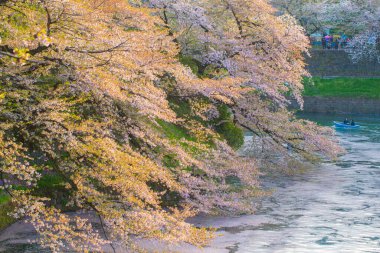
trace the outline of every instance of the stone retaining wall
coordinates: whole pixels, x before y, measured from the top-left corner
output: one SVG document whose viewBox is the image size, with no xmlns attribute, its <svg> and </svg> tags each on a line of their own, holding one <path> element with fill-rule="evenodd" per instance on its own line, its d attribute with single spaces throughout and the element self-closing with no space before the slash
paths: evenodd
<svg viewBox="0 0 380 253">
<path fill-rule="evenodd" d="M 336 114 L 351 114 L 374 115 L 380 115 L 380 100 L 374 99 L 360 98 L 322 97 L 304 97 L 304 112 L 311 113 Z M 294 102 L 290 108 L 297 109 L 297 107 Z"/>
<path fill-rule="evenodd" d="M 376 61 L 371 62 L 369 61 L 363 61 L 356 64 L 352 63 L 348 55 L 345 51 L 341 50 L 319 50 L 315 49 L 310 51 L 312 57 L 306 57 L 306 61 L 308 65 L 307 68 L 312 75 L 312 76 L 327 77 L 335 77 L 339 76 L 350 77 L 380 77 L 380 63 Z"/>
</svg>

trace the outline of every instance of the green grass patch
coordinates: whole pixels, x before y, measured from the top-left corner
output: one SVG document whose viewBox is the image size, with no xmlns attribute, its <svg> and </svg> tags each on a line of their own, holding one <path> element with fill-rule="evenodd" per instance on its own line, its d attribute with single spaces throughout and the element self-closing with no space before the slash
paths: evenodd
<svg viewBox="0 0 380 253">
<path fill-rule="evenodd" d="M 190 106 L 188 102 L 179 100 L 172 99 L 170 100 L 172 109 L 174 110 L 179 117 L 189 117 L 199 122 L 205 126 L 214 125 L 217 133 L 219 133 L 222 138 L 226 140 L 229 145 L 236 150 L 240 148 L 244 143 L 244 134 L 243 130 L 234 123 L 232 119 L 232 115 L 229 109 L 226 105 L 220 105 L 218 108 L 219 114 L 219 118 L 214 120 L 213 122 L 208 122 L 203 120 L 199 117 L 193 114 Z M 190 141 L 198 141 L 195 137 L 190 135 L 188 131 L 184 128 L 171 123 L 166 122 L 158 119 L 159 126 L 160 125 L 164 131 L 165 135 L 170 139 L 179 140 L 183 138 Z M 212 140 L 207 141 L 209 142 L 204 143 L 211 147 L 215 146 Z M 188 150 L 193 153 L 196 153 L 196 150 Z M 207 98 L 198 98 L 203 99 L 207 102 Z"/>
<path fill-rule="evenodd" d="M 11 200 L 11 197 L 7 194 L 1 190 L 0 191 L 0 205 L 7 203 Z"/>
<path fill-rule="evenodd" d="M 179 61 L 184 65 L 190 68 L 194 74 L 198 75 L 199 73 L 199 67 L 201 64 L 200 62 L 188 56 L 182 55 L 179 56 Z"/>
<path fill-rule="evenodd" d="M 244 133 L 242 129 L 234 124 L 233 122 L 225 122 L 215 127 L 216 131 L 223 137 L 232 148 L 236 150 L 240 148 L 244 143 Z"/>
<path fill-rule="evenodd" d="M 223 137 L 232 148 L 236 150 L 240 148 L 244 143 L 244 132 L 241 128 L 234 124 L 231 112 L 229 112 L 228 108 L 226 105 L 222 105 L 218 107 L 219 114 L 219 118 L 215 121 L 216 126 L 215 128 L 218 133 Z"/>
<path fill-rule="evenodd" d="M 191 136 L 186 129 L 180 126 L 158 119 L 157 121 L 158 123 L 161 127 L 167 137 L 172 140 L 180 140 L 183 138 L 187 140 L 194 141 L 196 141 L 195 137 Z"/>
<path fill-rule="evenodd" d="M 359 98 L 357 97 L 367 98 L 380 99 L 380 78 L 348 78 L 344 77 L 334 78 L 324 78 L 314 77 L 312 78 L 308 78 L 304 80 L 305 87 L 304 96 L 314 96 L 337 97 L 348 97 Z"/>
<path fill-rule="evenodd" d="M 65 189 L 65 181 L 61 176 L 54 174 L 48 174 L 43 176 L 42 176 L 40 180 L 38 181 L 37 185 L 39 189 L 43 189 L 45 191 L 49 192 L 53 190 L 60 190 Z"/>
<path fill-rule="evenodd" d="M 168 154 L 164 156 L 163 161 L 164 166 L 168 168 L 176 168 L 180 166 L 180 163 L 178 159 L 177 160 L 177 155 L 175 154 Z"/>
<path fill-rule="evenodd" d="M 65 179 L 61 176 L 57 174 L 44 174 L 37 183 L 37 186 L 33 189 L 35 194 L 38 196 L 50 198 L 55 205 L 64 211 L 70 211 L 75 210 L 75 208 L 67 205 L 69 200 L 70 192 L 66 187 L 66 183 Z"/>
<path fill-rule="evenodd" d="M 11 202 L 11 198 L 9 195 L 4 192 L 0 190 L 0 230 L 3 229 L 13 223 L 15 220 L 14 218 L 9 216 L 8 213 L 13 211 L 13 206 Z"/>
<path fill-rule="evenodd" d="M 6 204 L 0 204 L 0 230 L 5 228 L 11 224 L 15 222 L 15 220 L 14 218 L 9 216 L 8 213 L 13 211 L 13 206 L 9 203 Z"/>
</svg>

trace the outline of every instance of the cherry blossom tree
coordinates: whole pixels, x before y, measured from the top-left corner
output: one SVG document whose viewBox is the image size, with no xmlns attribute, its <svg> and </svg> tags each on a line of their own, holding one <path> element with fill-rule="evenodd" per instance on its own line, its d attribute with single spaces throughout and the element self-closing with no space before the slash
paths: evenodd
<svg viewBox="0 0 380 253">
<path fill-rule="evenodd" d="M 321 9 L 328 5 L 326 5 L 324 0 L 272 0 L 271 3 L 278 9 L 280 13 L 288 14 L 292 16 L 297 19 L 298 23 L 302 26 L 309 35 L 314 33 L 323 31 L 326 25 L 326 20 L 320 14 Z"/>
<path fill-rule="evenodd" d="M 270 148 L 280 150 L 283 155 L 289 151 L 286 147 L 293 146 L 296 153 L 309 154 L 315 151 L 321 151 L 317 145 L 309 145 L 319 140 L 326 140 L 320 137 L 332 135 L 325 129 L 318 132 L 313 124 L 295 120 L 294 116 L 284 109 L 288 98 L 294 96 L 302 106 L 301 92 L 303 88 L 301 79 L 309 74 L 304 70 L 303 55 L 307 53 L 308 45 L 308 40 L 303 33 L 303 29 L 297 24 L 296 20 L 287 14 L 278 17 L 276 10 L 264 1 L 245 2 L 239 1 L 201 1 L 191 2 L 193 7 L 200 9 L 204 17 L 200 18 L 190 14 L 179 24 L 170 19 L 179 15 L 179 6 L 188 4 L 188 1 L 175 1 L 175 6 L 171 6 L 171 2 L 155 0 L 150 2 L 161 9 L 162 20 L 171 27 L 173 33 L 178 34 L 178 41 L 181 45 L 182 53 L 193 57 L 204 65 L 213 65 L 221 69 L 226 69 L 229 75 L 236 78 L 243 78 L 242 86 L 253 88 L 253 91 L 239 99 L 235 99 L 231 107 L 234 112 L 235 122 L 254 133 L 260 138 L 272 140 L 267 143 Z M 288 135 L 288 131 L 292 130 L 279 127 L 273 130 L 268 126 L 276 126 L 279 121 L 281 125 L 287 125 L 296 127 L 300 138 L 294 138 Z M 336 145 L 323 145 L 327 154 L 335 153 Z M 277 163 L 281 167 L 286 167 L 287 159 L 284 159 L 284 163 Z M 203 21 L 202 27 L 192 20 Z M 315 138 L 314 142 L 308 138 Z M 260 126 L 266 126 L 265 130 Z M 315 131 L 315 135 L 310 134 Z"/>
<path fill-rule="evenodd" d="M 292 0 L 274 0 L 275 5 L 285 12 L 290 14 L 297 18 L 298 22 L 307 30 L 309 34 L 316 32 L 322 32 L 327 28 L 333 28 L 338 29 L 353 37 L 347 50 L 355 62 L 362 60 L 375 60 L 379 61 L 379 40 L 380 20 L 379 22 L 380 5 L 379 1 L 373 0 L 366 1 L 362 0 L 339 0 L 337 1 L 333 0 L 321 1 L 323 0 L 314 1 Z"/>
<path fill-rule="evenodd" d="M 354 62 L 362 60 L 370 61 L 374 60 L 380 62 L 380 4 L 377 0 L 372 1 L 342 1 L 332 10 L 338 12 L 338 10 L 341 18 L 346 21 L 344 25 L 342 25 L 344 29 L 350 32 L 354 35 L 352 40 L 350 42 L 347 50 Z M 335 22 L 339 24 L 341 22 Z"/>
<path fill-rule="evenodd" d="M 174 242 L 185 242 L 203 246 L 214 236 L 210 230 L 193 226 L 185 220 L 200 211 L 208 214 L 227 213 L 245 213 L 254 211 L 253 198 L 260 195 L 258 179 L 260 165 L 268 159 L 257 156 L 241 156 L 237 151 L 240 145 L 231 135 L 242 136 L 242 128 L 250 130 L 263 140 L 266 146 L 284 158 L 278 167 L 289 166 L 289 160 L 312 161 L 320 157 L 336 157 L 340 150 L 332 138 L 333 133 L 312 123 L 297 119 L 286 108 L 289 96 L 295 97 L 301 105 L 302 76 L 307 74 L 304 69 L 303 56 L 309 46 L 301 28 L 290 15 L 277 16 L 275 10 L 265 1 L 220 0 L 210 1 L 179 1 L 69 0 L 62 1 L 54 0 L 2 0 L 0 4 L 0 178 L 4 190 L 11 196 L 16 206 L 13 216 L 30 221 L 41 235 L 41 244 L 58 253 L 66 247 L 79 251 L 99 250 L 103 245 L 117 243 L 130 247 L 134 238 L 152 238 Z M 217 74 L 211 75 L 193 71 L 178 60 L 183 55 L 195 58 L 204 70 L 211 65 Z M 102 233 L 94 229 L 88 220 L 78 215 L 70 216 L 64 212 L 68 210 L 86 210 L 99 216 Z M 47 191 L 40 185 L 52 176 L 60 183 Z"/>
</svg>

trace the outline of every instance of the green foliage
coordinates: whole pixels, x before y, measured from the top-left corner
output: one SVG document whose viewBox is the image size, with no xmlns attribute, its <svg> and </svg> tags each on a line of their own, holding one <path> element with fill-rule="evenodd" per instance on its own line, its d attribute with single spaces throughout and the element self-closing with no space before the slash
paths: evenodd
<svg viewBox="0 0 380 253">
<path fill-rule="evenodd" d="M 193 112 L 190 103 L 187 99 L 181 99 L 177 97 L 170 97 L 168 98 L 170 105 L 171 109 L 174 111 L 179 118 L 192 120 L 196 121 L 200 123 L 206 127 L 211 123 L 204 120 Z M 167 136 L 171 136 L 175 135 L 176 137 L 170 139 L 175 139 L 179 140 L 184 137 L 186 140 L 194 141 L 198 141 L 196 137 L 189 134 L 189 130 L 170 123 L 166 123 L 162 126 L 162 121 L 158 123 L 163 127 L 165 131 Z M 202 96 L 191 98 L 194 100 L 201 101 L 205 103 L 210 103 L 209 99 Z M 211 147 L 215 146 L 210 137 L 210 140 L 206 142 L 203 142 L 203 144 L 207 144 Z M 187 144 L 182 145 L 185 149 L 189 148 Z"/>
<path fill-rule="evenodd" d="M 167 137 L 172 140 L 181 140 L 182 138 L 195 141 L 195 138 L 190 135 L 187 130 L 182 127 L 179 126 L 172 123 L 166 122 L 162 120 L 158 119 L 157 121 L 158 123 L 161 127 L 163 131 L 166 136 Z"/>
<path fill-rule="evenodd" d="M 213 125 L 216 131 L 220 134 L 223 139 L 225 139 L 230 146 L 235 149 L 239 149 L 244 143 L 244 133 L 242 129 L 235 125 L 232 119 L 232 115 L 229 109 L 226 105 L 222 105 L 218 106 L 219 118 L 210 122 L 205 121 L 198 116 L 193 113 L 190 105 L 188 101 L 172 97 L 169 99 L 171 107 L 176 113 L 178 117 L 183 118 L 189 118 L 195 120 L 199 122 L 204 126 Z M 174 139 L 179 140 L 183 138 L 194 141 L 197 139 L 190 136 L 187 130 L 173 124 L 162 121 L 158 121 L 165 133 L 170 139 Z M 206 103 L 210 102 L 207 98 L 200 96 L 197 98 L 192 98 L 195 99 L 201 100 Z M 191 147 L 183 147 L 192 153 L 196 153 L 196 150 L 191 150 Z M 214 145 L 211 139 L 208 144 L 212 147 Z"/>
<path fill-rule="evenodd" d="M 10 16 L 9 16 L 8 20 L 9 24 L 10 24 L 19 29 L 20 30 L 26 30 L 28 27 L 28 21 L 26 17 L 21 13 L 15 12 Z"/>
<path fill-rule="evenodd" d="M 5 27 L 0 24 L 0 38 L 1 40 L 6 38 L 10 35 L 9 31 L 5 29 Z"/>
<path fill-rule="evenodd" d="M 179 58 L 180 62 L 184 65 L 191 68 L 192 72 L 199 77 L 205 78 L 218 79 L 228 76 L 229 76 L 229 73 L 227 69 L 216 66 L 212 64 L 208 65 L 202 65 L 202 63 L 194 59 L 190 56 L 180 55 Z"/>
<path fill-rule="evenodd" d="M 331 78 L 327 79 L 314 77 L 313 79 L 307 78 L 304 81 L 305 88 L 304 95 L 307 96 L 320 96 L 343 97 L 357 97 L 379 99 L 380 97 L 380 78 L 345 78 L 341 77 L 337 78 Z"/>
<path fill-rule="evenodd" d="M 66 211 L 72 210 L 72 208 L 68 208 L 67 205 L 68 200 L 69 196 L 70 193 L 68 189 L 66 189 L 66 181 L 62 176 L 55 174 L 44 174 L 37 183 L 37 185 L 35 189 L 34 190 L 35 194 L 38 195 L 51 198 L 54 203 L 63 210 Z"/>
<path fill-rule="evenodd" d="M 179 58 L 180 62 L 184 65 L 190 68 L 194 74 L 198 75 L 199 73 L 199 66 L 201 65 L 200 62 L 199 62 L 192 58 L 188 56 L 180 55 Z"/>
<path fill-rule="evenodd" d="M 11 201 L 11 197 L 7 194 L 4 192 L 0 190 L 0 230 L 6 227 L 11 224 L 15 221 L 14 218 L 11 217 L 7 214 L 13 210 L 13 207 Z"/>
<path fill-rule="evenodd" d="M 162 197 L 161 200 L 161 206 L 164 208 L 173 207 L 177 207 L 178 205 L 183 199 L 179 193 L 178 192 L 169 190 L 166 186 L 153 182 L 149 182 L 149 185 L 154 191 L 159 192 L 165 192 Z"/>
<path fill-rule="evenodd" d="M 0 192 L 0 205 L 8 203 L 11 199 L 11 197 L 3 191 L 1 189 Z"/>
<path fill-rule="evenodd" d="M 187 117 L 191 115 L 192 114 L 192 110 L 190 104 L 189 105 L 188 101 L 179 99 L 174 97 L 169 97 L 169 101 L 171 109 L 175 112 L 178 117 Z"/>
<path fill-rule="evenodd" d="M 206 66 L 203 72 L 203 76 L 214 79 L 219 79 L 228 76 L 229 74 L 227 69 L 218 67 L 214 65 L 210 64 L 211 65 Z"/>
<path fill-rule="evenodd" d="M 236 125 L 234 123 L 231 117 L 232 116 L 227 106 L 226 105 L 222 105 L 218 107 L 219 113 L 219 117 L 217 121 L 216 120 L 215 128 L 218 133 L 224 138 L 231 147 L 237 150 L 238 149 L 244 144 L 244 133 L 242 129 Z"/>
<path fill-rule="evenodd" d="M 201 154 L 203 151 L 199 149 L 196 145 L 193 145 L 187 141 L 196 142 L 200 141 L 196 137 L 190 134 L 188 130 L 180 126 L 161 120 L 157 120 L 162 130 L 166 137 L 173 141 L 177 141 L 180 146 L 188 153 L 195 156 Z M 172 154 L 168 155 L 165 155 L 163 162 L 166 167 L 171 168 L 175 168 L 179 166 L 178 162 Z M 207 142 L 203 141 L 202 144 L 208 145 L 211 149 L 214 145 L 211 137 Z M 181 141 L 182 140 L 187 140 L 185 141 Z"/>
<path fill-rule="evenodd" d="M 177 207 L 178 205 L 182 199 L 182 198 L 178 192 L 168 191 L 166 191 L 164 195 L 162 197 L 162 204 L 161 202 L 162 207 L 168 208 L 169 207 Z"/>
<path fill-rule="evenodd" d="M 164 166 L 166 166 L 168 168 L 176 168 L 180 166 L 180 163 L 176 157 L 177 157 L 176 154 L 169 154 L 164 156 L 163 161 Z"/>
<path fill-rule="evenodd" d="M 239 177 L 231 175 L 230 176 L 226 176 L 225 180 L 227 184 L 235 186 L 239 186 L 241 185 L 241 181 Z"/>
<path fill-rule="evenodd" d="M 169 97 L 169 101 L 171 109 L 174 111 L 179 118 L 192 119 L 199 122 L 204 126 L 208 126 L 210 122 L 208 122 L 203 119 L 194 113 L 189 101 L 186 99 L 180 99 L 176 97 Z M 211 101 L 206 97 L 200 95 L 191 99 L 194 101 L 201 102 L 207 104 L 211 104 Z"/>
<path fill-rule="evenodd" d="M 236 193 L 240 192 L 245 189 L 249 188 L 250 187 L 243 184 L 242 183 L 239 177 L 232 175 L 228 175 L 230 176 L 226 176 L 225 179 L 226 184 L 229 185 L 228 191 L 230 192 L 234 192 Z"/>
<path fill-rule="evenodd" d="M 220 105 L 218 108 L 219 116 L 218 121 L 227 121 L 225 120 L 230 121 L 232 116 L 232 115 L 229 111 L 229 110 L 228 106 L 224 105 Z"/>
<path fill-rule="evenodd" d="M 187 166 L 189 167 L 185 167 L 184 170 L 185 171 L 189 172 L 194 176 L 198 176 L 202 177 L 207 175 L 207 174 L 204 170 L 194 167 Z"/>
<path fill-rule="evenodd" d="M 64 178 L 58 175 L 54 174 L 48 174 L 43 176 L 42 176 L 40 180 L 38 181 L 37 186 L 40 189 L 47 191 L 53 190 L 60 189 L 64 188 L 65 184 L 65 182 Z"/>
<path fill-rule="evenodd" d="M 16 220 L 7 214 L 13 211 L 13 207 L 10 202 L 5 204 L 0 204 L 0 230 L 3 229 L 11 224 Z"/>
<path fill-rule="evenodd" d="M 61 80 L 57 77 L 53 75 L 48 75 L 50 76 L 45 76 L 39 77 L 36 83 L 37 86 L 38 84 L 40 88 L 45 89 L 57 88 L 59 84 L 62 84 L 62 80 Z"/>
<path fill-rule="evenodd" d="M 244 143 L 244 133 L 242 129 L 237 126 L 232 122 L 224 122 L 216 127 L 217 132 L 223 136 L 223 137 L 231 147 L 235 149 L 235 150 L 240 148 Z"/>
</svg>

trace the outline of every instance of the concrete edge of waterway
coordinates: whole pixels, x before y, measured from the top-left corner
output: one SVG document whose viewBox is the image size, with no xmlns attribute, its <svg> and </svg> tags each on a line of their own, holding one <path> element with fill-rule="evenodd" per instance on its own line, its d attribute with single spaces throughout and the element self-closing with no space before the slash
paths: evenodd
<svg viewBox="0 0 380 253">
<path fill-rule="evenodd" d="M 342 115 L 353 114 L 367 116 L 380 116 L 380 99 L 359 98 L 343 97 L 333 97 L 311 96 L 305 96 L 304 99 L 304 107 L 302 111 L 306 113 L 332 114 Z M 295 110 L 299 110 L 300 106 L 295 102 L 291 102 L 290 108 Z"/>
</svg>

